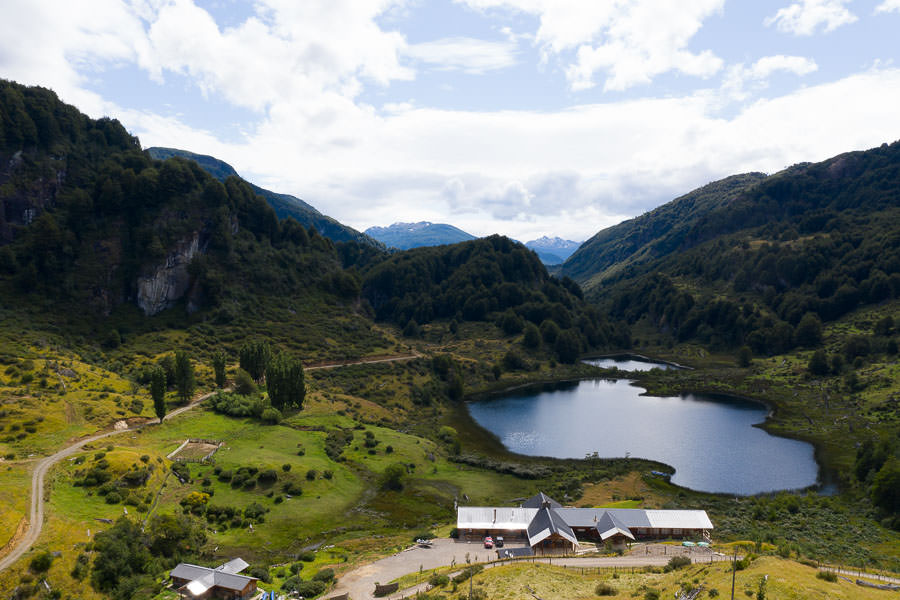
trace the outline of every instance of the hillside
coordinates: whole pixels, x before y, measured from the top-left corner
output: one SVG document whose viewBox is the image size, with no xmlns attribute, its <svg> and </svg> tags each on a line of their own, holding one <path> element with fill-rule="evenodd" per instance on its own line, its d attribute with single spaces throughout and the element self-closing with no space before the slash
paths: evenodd
<svg viewBox="0 0 900 600">
<path fill-rule="evenodd" d="M 474 236 L 452 225 L 422 221 L 415 223 L 395 223 L 386 227 L 371 227 L 365 230 L 365 234 L 381 242 L 390 248 L 404 249 L 450 244 L 476 239 Z"/>
<path fill-rule="evenodd" d="M 594 287 L 611 274 L 630 265 L 639 265 L 662 257 L 681 248 L 689 231 L 703 217 L 716 209 L 725 208 L 749 187 L 762 181 L 766 176 L 760 172 L 733 176 L 708 184 L 640 216 L 600 231 L 581 245 L 563 264 L 561 272 L 577 280 L 587 287 Z"/>
<path fill-rule="evenodd" d="M 537 253 L 541 261 L 546 265 L 557 265 L 561 264 L 566 260 L 578 249 L 581 243 L 556 237 L 551 238 L 546 235 L 540 238 L 526 242 L 524 245 Z"/>
<path fill-rule="evenodd" d="M 857 308 L 900 296 L 900 144 L 896 143 L 866 151 L 843 154 L 818 164 L 801 164 L 764 179 L 757 175 L 739 176 L 711 184 L 642 217 L 598 233 L 564 264 L 562 273 L 576 276 L 586 285 L 586 296 L 632 324 L 641 320 L 671 340 L 694 340 L 720 348 L 748 345 L 756 354 L 780 353 L 797 346 L 815 346 L 817 323 L 832 321 Z"/>
<path fill-rule="evenodd" d="M 355 230 L 320 212 L 312 206 L 295 196 L 273 192 L 247 182 L 253 192 L 265 199 L 281 219 L 291 217 L 305 227 L 313 227 L 322 235 L 336 242 L 353 241 L 371 245 L 379 248 L 383 246 L 370 237 Z M 240 177 L 231 165 L 212 156 L 197 154 L 186 150 L 158 147 L 151 147 L 146 150 L 152 158 L 160 160 L 176 157 L 192 160 L 218 180 L 223 182 L 230 176 Z"/>
</svg>

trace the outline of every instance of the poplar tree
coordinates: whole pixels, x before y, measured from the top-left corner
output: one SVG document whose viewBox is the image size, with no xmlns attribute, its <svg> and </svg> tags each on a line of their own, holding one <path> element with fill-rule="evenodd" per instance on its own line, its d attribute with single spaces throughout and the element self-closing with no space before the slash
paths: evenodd
<svg viewBox="0 0 900 600">
<path fill-rule="evenodd" d="M 183 403 L 188 402 L 192 396 L 196 385 L 194 369 L 189 356 L 185 351 L 180 350 L 175 352 L 175 383 L 177 392 L 179 397 Z"/>
<path fill-rule="evenodd" d="M 161 424 L 166 413 L 165 392 L 166 394 L 166 376 L 164 370 L 158 366 L 154 366 L 151 371 L 150 376 L 150 390 L 153 401 L 155 412 Z"/>
</svg>

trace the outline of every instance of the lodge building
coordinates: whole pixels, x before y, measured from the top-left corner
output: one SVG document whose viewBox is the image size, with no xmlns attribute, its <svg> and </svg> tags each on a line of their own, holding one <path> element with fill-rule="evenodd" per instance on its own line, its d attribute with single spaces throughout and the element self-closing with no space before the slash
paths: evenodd
<svg viewBox="0 0 900 600">
<path fill-rule="evenodd" d="M 524 541 L 534 550 L 554 550 L 575 551 L 580 540 L 618 544 L 639 540 L 670 539 L 694 539 L 708 542 L 713 525 L 704 510 L 660 510 L 597 508 L 567 508 L 541 492 L 516 507 L 458 507 L 457 529 L 461 539 L 480 540 L 487 536 L 500 536 L 509 541 Z"/>
</svg>

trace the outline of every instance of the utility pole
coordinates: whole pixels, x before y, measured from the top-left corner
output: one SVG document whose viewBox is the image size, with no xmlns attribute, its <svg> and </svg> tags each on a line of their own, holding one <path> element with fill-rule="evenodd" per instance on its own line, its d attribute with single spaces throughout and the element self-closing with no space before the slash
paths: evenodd
<svg viewBox="0 0 900 600">
<path fill-rule="evenodd" d="M 735 546 L 734 551 L 732 565 L 733 565 L 732 576 L 732 581 L 731 600 L 734 600 L 735 583 L 736 571 L 736 548 Z"/>
</svg>

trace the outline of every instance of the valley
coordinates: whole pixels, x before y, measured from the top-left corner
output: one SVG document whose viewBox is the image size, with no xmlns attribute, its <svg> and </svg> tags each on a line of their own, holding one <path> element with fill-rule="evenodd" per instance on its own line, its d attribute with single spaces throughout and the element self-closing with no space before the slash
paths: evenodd
<svg viewBox="0 0 900 600">
<path fill-rule="evenodd" d="M 428 537 L 452 544 L 457 505 L 509 506 L 540 491 L 575 507 L 706 510 L 715 525 L 712 548 L 723 560 L 739 546 L 742 584 L 756 589 L 768 574 L 772 593 L 801 588 L 806 597 L 873 597 L 880 592 L 815 576 L 820 564 L 900 572 L 898 294 L 897 199 L 900 145 L 885 146 L 768 176 L 751 173 L 712 184 L 634 220 L 599 232 L 551 274 L 534 251 L 502 235 L 394 252 L 293 197 L 278 200 L 209 157 L 159 148 L 146 151 L 116 120 L 90 119 L 45 90 L 3 81 L 0 190 L 3 208 L 0 290 L 0 589 L 16 597 L 175 598 L 166 574 L 181 561 L 215 566 L 240 556 L 262 590 L 329 597 L 343 577 Z M 694 462 L 711 461 L 738 438 L 715 424 L 700 427 L 725 438 L 716 447 L 635 459 L 627 429 L 639 420 L 663 419 L 650 439 L 686 435 L 676 422 L 691 413 L 671 408 L 681 394 L 746 399 L 756 412 L 745 447 L 770 434 L 805 450 L 805 478 L 751 488 L 680 485 L 679 471 Z M 599 431 L 618 424 L 627 433 L 591 457 L 589 448 L 529 452 L 488 431 L 469 404 L 545 385 L 604 388 L 617 403 L 589 416 Z M 590 597 L 601 583 L 645 597 L 698 585 L 725 593 L 728 568 L 698 564 L 664 572 L 663 562 L 644 572 L 584 572 L 536 563 L 491 566 L 470 582 L 492 597 L 525 598 L 525 581 L 544 597 Z M 635 354 L 688 368 L 625 371 L 586 358 Z M 742 461 L 779 463 L 781 448 L 759 458 L 740 446 L 725 470 L 740 470 Z M 459 597 L 462 581 L 434 586 L 433 597 Z M 584 542 L 598 560 L 617 560 L 612 547 Z M 533 417 L 540 423 L 566 401 L 553 397 Z M 195 457 L 172 454 L 188 440 L 203 440 Z M 554 422 L 544 434 L 566 441 L 565 422 Z M 527 410 L 513 406 L 497 423 L 507 425 Z M 650 408 L 638 416 L 627 412 L 643 402 Z"/>
</svg>

